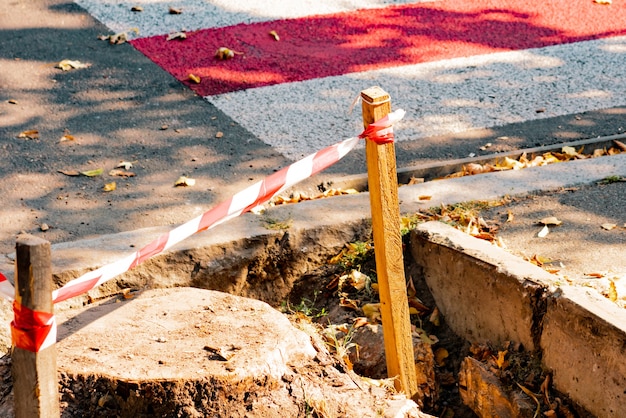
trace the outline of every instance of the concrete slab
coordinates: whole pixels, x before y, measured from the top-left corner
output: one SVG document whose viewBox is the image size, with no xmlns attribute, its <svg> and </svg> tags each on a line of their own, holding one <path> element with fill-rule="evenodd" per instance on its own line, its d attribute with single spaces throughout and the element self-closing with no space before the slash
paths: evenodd
<svg viewBox="0 0 626 418">
<path fill-rule="evenodd" d="M 546 315 L 543 319 L 543 331 L 541 339 L 541 349 L 543 353 L 543 364 L 553 371 L 554 384 L 557 388 L 598 417 L 623 417 L 626 405 L 626 311 L 589 289 L 567 286 L 562 288 L 549 299 Z"/>
</svg>

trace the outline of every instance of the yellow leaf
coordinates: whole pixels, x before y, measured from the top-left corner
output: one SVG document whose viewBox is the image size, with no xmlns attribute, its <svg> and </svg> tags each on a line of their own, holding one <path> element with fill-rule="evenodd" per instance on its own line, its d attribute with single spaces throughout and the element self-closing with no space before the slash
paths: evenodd
<svg viewBox="0 0 626 418">
<path fill-rule="evenodd" d="M 230 59 L 234 57 L 235 53 L 234 51 L 228 48 L 224 47 L 220 47 L 216 52 L 215 54 L 216 58 L 220 59 L 221 60 L 225 60 Z"/>
<path fill-rule="evenodd" d="M 428 195 L 420 195 L 419 197 L 418 195 L 418 200 L 431 200 L 432 198 L 432 196 Z"/>
<path fill-rule="evenodd" d="M 445 359 L 449 357 L 449 353 L 445 348 L 441 347 L 435 351 L 434 355 L 436 363 L 439 367 L 441 367 L 445 366 Z"/>
<path fill-rule="evenodd" d="M 379 284 L 377 283 L 372 283 L 371 286 L 372 290 L 373 290 L 377 293 L 379 293 Z"/>
<path fill-rule="evenodd" d="M 90 66 L 90 64 L 85 64 L 79 61 L 73 60 L 67 60 L 67 59 L 59 62 L 56 67 L 57 68 L 61 69 L 63 71 L 68 71 L 72 69 L 77 69 L 86 68 Z"/>
<path fill-rule="evenodd" d="M 181 187 L 194 186 L 195 184 L 195 179 L 189 178 L 185 176 L 180 176 L 176 181 L 174 185 L 176 186 L 174 187 Z"/>
<path fill-rule="evenodd" d="M 69 134 L 66 134 L 62 136 L 59 142 L 72 141 L 76 140 L 75 139 L 75 137 Z"/>
<path fill-rule="evenodd" d="M 28 130 L 21 132 L 18 136 L 18 138 L 39 139 L 39 131 L 37 130 Z"/>
<path fill-rule="evenodd" d="M 497 367 L 502 370 L 506 368 L 508 366 L 508 362 L 506 360 L 506 356 L 508 353 L 507 349 L 506 351 L 499 351 L 498 353 L 498 357 L 495 359 Z"/>
<path fill-rule="evenodd" d="M 103 169 L 102 168 L 98 168 L 98 169 L 91 170 L 80 172 L 80 174 L 81 174 L 88 177 L 93 177 L 101 175 L 103 173 Z"/>
<path fill-rule="evenodd" d="M 361 307 L 362 310 L 364 314 L 370 321 L 375 322 L 379 322 L 381 319 L 380 307 L 380 303 L 369 303 L 371 304 L 366 304 Z"/>
<path fill-rule="evenodd" d="M 594 0 L 595 3 L 604 5 L 608 5 L 612 4 L 612 0 Z"/>
<path fill-rule="evenodd" d="M 557 157 L 550 153 L 545 153 L 544 155 L 543 153 L 544 162 L 547 164 L 556 163 L 561 161 L 557 158 Z"/>
<path fill-rule="evenodd" d="M 412 315 L 419 315 L 419 311 L 415 308 L 413 307 L 409 307 L 409 314 Z"/>
<path fill-rule="evenodd" d="M 274 30 L 273 30 L 269 32 L 270 36 L 271 36 L 277 41 L 281 40 L 280 39 L 280 38 L 276 31 Z"/>
<path fill-rule="evenodd" d="M 549 234 L 549 230 L 548 225 L 544 225 L 544 226 L 541 230 L 537 235 L 539 238 L 543 238 L 547 236 Z"/>
<path fill-rule="evenodd" d="M 197 84 L 199 84 L 201 82 L 201 78 L 200 77 L 193 74 L 189 74 L 188 77 L 190 80 Z"/>
<path fill-rule="evenodd" d="M 568 146 L 563 146 L 561 152 L 571 157 L 574 157 L 578 155 L 578 153 L 574 147 Z"/>
<path fill-rule="evenodd" d="M 615 283 L 613 280 L 610 280 L 609 283 L 608 297 L 612 302 L 616 302 L 618 298 L 618 295 Z"/>
<path fill-rule="evenodd" d="M 116 190 L 116 182 L 112 182 L 110 183 L 106 183 L 103 188 L 103 191 L 108 192 Z"/>
</svg>

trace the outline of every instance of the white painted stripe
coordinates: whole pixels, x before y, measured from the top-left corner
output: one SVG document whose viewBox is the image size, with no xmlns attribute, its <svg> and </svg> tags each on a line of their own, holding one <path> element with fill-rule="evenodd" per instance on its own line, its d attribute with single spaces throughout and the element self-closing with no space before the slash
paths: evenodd
<svg viewBox="0 0 626 418">
<path fill-rule="evenodd" d="M 347 137 L 362 127 L 360 112 L 348 113 L 350 105 L 361 90 L 378 84 L 392 96 L 392 107 L 403 107 L 408 113 L 396 130 L 396 141 L 406 141 L 438 135 L 456 133 L 476 128 L 487 128 L 513 123 L 626 105 L 626 36 L 593 41 L 454 59 L 252 89 L 206 98 L 253 134 L 291 159 L 297 159 L 327 145 L 332 140 L 319 132 L 332 132 L 334 137 Z M 538 114 L 537 109 L 546 109 Z"/>
<path fill-rule="evenodd" d="M 129 39 L 165 34 L 185 30 L 193 30 L 222 27 L 245 23 L 253 23 L 281 19 L 296 18 L 319 14 L 327 14 L 405 4 L 425 2 L 433 0 L 418 1 L 412 0 L 286 0 L 247 0 L 243 1 L 225 0 L 136 0 L 128 1 L 106 0 L 76 0 L 77 3 L 114 32 L 128 32 Z M 182 14 L 169 14 L 170 7 L 182 10 Z M 142 6 L 143 12 L 131 12 L 132 6 Z M 139 33 L 132 32 L 130 28 L 137 28 Z"/>
</svg>

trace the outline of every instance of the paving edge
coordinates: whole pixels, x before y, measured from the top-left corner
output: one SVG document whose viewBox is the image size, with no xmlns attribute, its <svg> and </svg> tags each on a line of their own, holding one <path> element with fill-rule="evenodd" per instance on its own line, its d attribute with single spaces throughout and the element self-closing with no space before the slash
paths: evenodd
<svg viewBox="0 0 626 418">
<path fill-rule="evenodd" d="M 485 241 L 474 238 L 440 222 L 428 222 L 418 226 L 411 234 L 411 252 L 416 263 L 421 269 L 438 307 L 449 325 L 457 334 L 472 342 L 489 342 L 497 344 L 507 341 L 521 342 L 527 350 L 536 352 L 542 360 L 543 366 L 552 371 L 555 388 L 597 417 L 619 417 L 626 402 L 626 312 L 592 290 L 565 285 L 555 286 L 556 278 L 540 268 L 517 257 Z"/>
</svg>

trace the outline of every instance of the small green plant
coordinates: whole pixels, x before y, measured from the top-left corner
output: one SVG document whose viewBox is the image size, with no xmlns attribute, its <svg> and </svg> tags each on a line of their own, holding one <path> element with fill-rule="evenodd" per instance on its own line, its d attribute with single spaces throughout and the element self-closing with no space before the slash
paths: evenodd
<svg viewBox="0 0 626 418">
<path fill-rule="evenodd" d="M 604 178 L 604 179 L 600 181 L 600 184 L 605 185 L 606 185 L 618 182 L 622 182 L 626 181 L 626 178 L 616 175 L 612 175 L 614 176 L 608 176 Z"/>
<path fill-rule="evenodd" d="M 336 354 L 338 358 L 344 361 L 348 358 L 350 349 L 356 348 L 358 354 L 358 345 L 352 341 L 354 333 L 354 327 L 347 328 L 345 324 L 340 325 L 328 323 L 330 324 L 321 332 L 328 347 Z"/>
<path fill-rule="evenodd" d="M 356 269 L 361 266 L 373 256 L 374 250 L 373 243 L 371 240 L 366 242 L 358 241 L 346 244 L 342 251 L 330 260 L 330 264 L 339 264 L 346 270 L 351 268 Z"/>
<path fill-rule="evenodd" d="M 317 302 L 317 298 L 320 292 L 319 290 L 315 290 L 313 300 L 308 299 L 303 297 L 298 304 L 294 305 L 291 304 L 287 301 L 283 301 L 281 305 L 281 312 L 286 313 L 294 313 L 299 312 L 310 318 L 314 318 L 314 319 L 326 316 L 328 313 L 325 307 L 319 309 L 315 308 L 315 303 Z"/>
<path fill-rule="evenodd" d="M 266 215 L 264 215 L 262 219 L 263 225 L 266 229 L 275 230 L 285 230 L 289 229 L 292 225 L 293 220 L 291 219 L 279 220 L 281 219 L 272 218 Z"/>
</svg>

